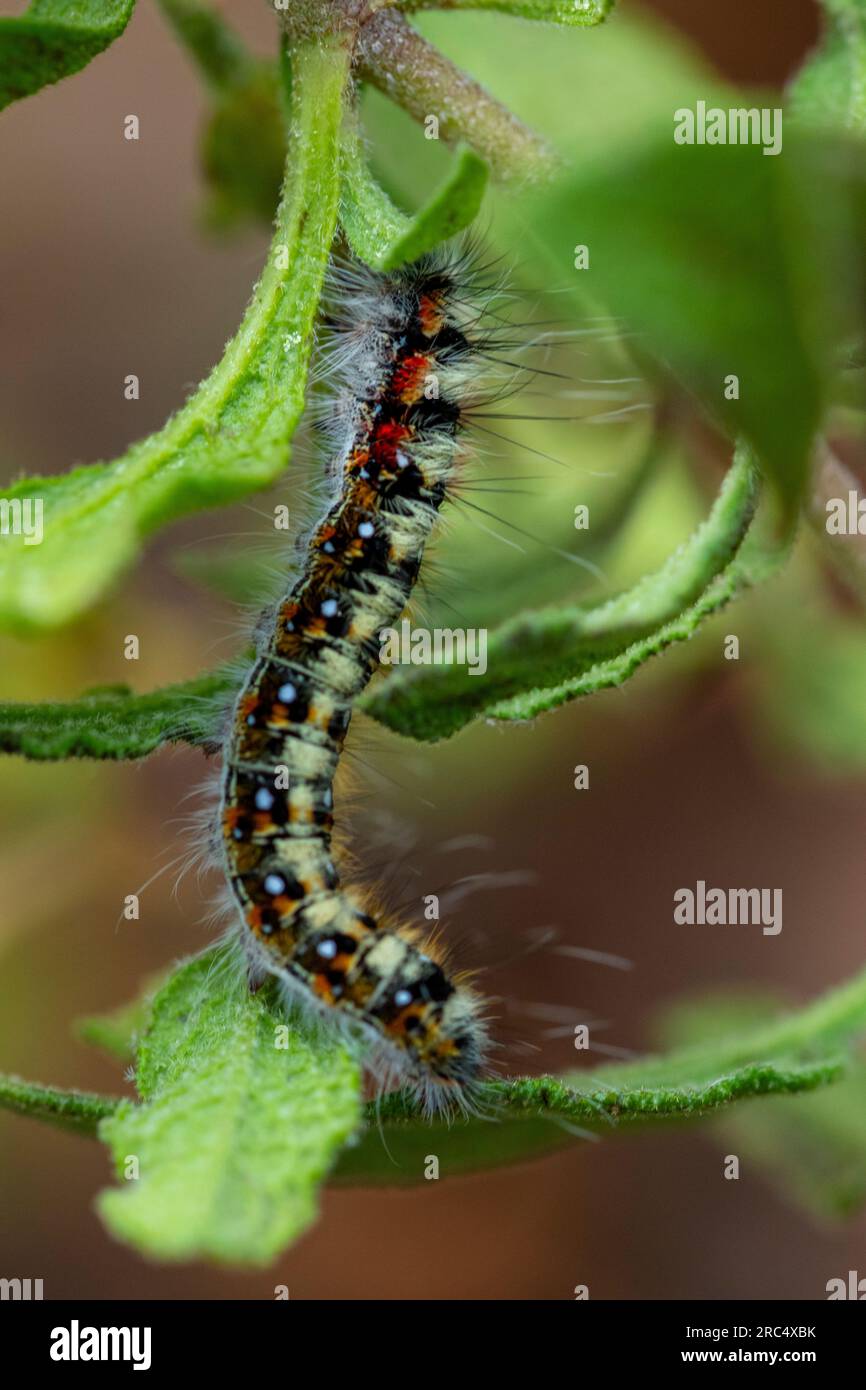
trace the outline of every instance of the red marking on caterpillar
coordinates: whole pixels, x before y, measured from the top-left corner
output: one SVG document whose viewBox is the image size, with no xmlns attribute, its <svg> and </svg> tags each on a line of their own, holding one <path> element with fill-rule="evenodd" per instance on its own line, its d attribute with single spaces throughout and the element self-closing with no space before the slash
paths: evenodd
<svg viewBox="0 0 866 1390">
<path fill-rule="evenodd" d="M 411 1085 L 428 1110 L 471 1105 L 472 1089 L 484 1069 L 487 1046 L 481 999 L 460 979 L 448 977 L 433 939 L 376 914 L 360 891 L 344 890 L 332 858 L 332 784 L 354 703 L 378 665 L 379 632 L 400 620 L 439 512 L 465 463 L 462 433 L 493 338 L 484 329 L 483 309 L 494 287 L 483 285 L 464 258 L 438 255 L 384 277 L 355 267 L 343 274 L 345 294 L 334 323 L 333 364 L 344 385 L 335 411 L 343 432 L 332 469 L 333 495 L 309 542 L 303 573 L 276 609 L 235 705 L 224 758 L 221 793 L 222 862 L 241 921 L 252 981 L 274 973 L 295 998 L 371 1046 L 366 1058 L 385 1083 L 395 1080 Z"/>
</svg>

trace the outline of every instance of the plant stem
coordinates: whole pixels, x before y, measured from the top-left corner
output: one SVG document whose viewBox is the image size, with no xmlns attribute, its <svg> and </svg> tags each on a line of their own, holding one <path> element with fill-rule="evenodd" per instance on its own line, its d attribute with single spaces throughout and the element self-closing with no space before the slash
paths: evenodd
<svg viewBox="0 0 866 1390">
<path fill-rule="evenodd" d="M 193 0 L 157 0 L 167 19 L 196 62 L 203 75 L 214 90 L 223 91 L 242 82 L 249 74 L 253 61 L 243 43 L 225 23 L 219 15 Z"/>
<path fill-rule="evenodd" d="M 63 1128 L 90 1135 L 95 1134 L 100 1120 L 113 1113 L 120 1102 L 119 1098 L 76 1091 L 68 1091 L 24 1081 L 16 1077 L 0 1076 L 0 1107 L 14 1113 L 49 1122 Z"/>
<path fill-rule="evenodd" d="M 556 158 L 548 144 L 412 28 L 402 15 L 390 9 L 373 14 L 361 27 L 357 36 L 356 57 L 359 73 L 421 122 L 431 115 L 438 118 L 440 135 L 449 142 L 464 140 L 483 157 L 498 180 L 509 183 L 540 180 L 553 172 Z"/>
</svg>

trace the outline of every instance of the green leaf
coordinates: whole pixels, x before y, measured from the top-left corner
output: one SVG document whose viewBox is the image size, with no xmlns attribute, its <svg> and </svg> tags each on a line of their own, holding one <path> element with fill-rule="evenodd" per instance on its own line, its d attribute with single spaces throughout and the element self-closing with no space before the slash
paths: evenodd
<svg viewBox="0 0 866 1390">
<path fill-rule="evenodd" d="M 0 18 L 0 109 L 80 70 L 105 49 L 124 31 L 133 11 L 135 0 L 33 0 L 23 15 Z"/>
<path fill-rule="evenodd" d="M 785 131 L 783 152 L 770 158 L 752 144 L 676 144 L 672 112 L 668 124 L 636 150 L 606 159 L 603 168 L 577 170 L 520 214 L 554 284 L 569 283 L 576 312 L 590 295 L 628 322 L 643 360 L 664 364 L 698 399 L 730 437 L 745 436 L 791 515 L 805 487 L 814 436 L 819 427 L 839 346 L 863 328 L 857 294 L 842 296 L 840 285 L 863 285 L 866 212 L 862 151 L 852 142 L 829 143 L 803 130 Z M 744 97 L 709 93 L 706 105 L 743 106 Z M 589 247 L 589 267 L 576 273 L 573 263 L 575 245 Z"/>
<path fill-rule="evenodd" d="M 166 426 L 113 463 L 88 465 L 61 477 L 22 480 L 6 493 L 7 500 L 44 499 L 44 540 L 27 546 L 25 536 L 7 535 L 0 551 L 0 626 L 20 630 L 46 630 L 71 620 L 92 604 L 135 556 L 145 535 L 169 520 L 202 507 L 219 505 L 271 483 L 284 468 L 293 431 L 303 410 L 305 381 L 317 306 L 336 221 L 338 197 L 338 146 L 348 55 L 339 44 L 322 47 L 313 43 L 294 54 L 292 141 L 286 185 L 269 258 L 243 322 L 218 366 Z"/>
<path fill-rule="evenodd" d="M 709 615 L 717 611 L 770 567 L 753 551 L 731 564 L 753 517 L 757 494 L 756 478 L 747 449 L 740 449 L 708 519 L 662 569 L 622 595 L 594 608 L 554 608 L 519 615 L 488 634 L 486 673 L 473 676 L 467 666 L 402 666 L 364 695 L 360 707 L 395 731 L 428 741 L 448 737 L 476 717 L 508 721 L 534 717 L 578 697 L 624 683 L 644 662 L 670 645 L 689 638 Z"/>
<path fill-rule="evenodd" d="M 708 519 L 656 574 L 645 577 L 634 588 L 594 608 L 553 608 L 519 615 L 489 633 L 486 674 L 473 676 L 465 666 L 395 667 L 388 678 L 371 686 L 358 706 L 396 732 L 430 741 L 449 736 L 477 717 L 513 721 L 536 716 L 580 696 L 623 683 L 652 656 L 674 643 L 688 639 L 706 618 L 771 572 L 778 560 L 751 548 L 734 561 L 755 509 L 758 483 L 748 450 L 740 449 Z M 206 676 L 142 696 L 119 691 L 96 692 L 74 703 L 0 704 L 0 749 L 39 759 L 79 756 L 113 758 L 141 757 L 169 739 L 205 742 L 212 737 L 238 679 L 229 667 Z"/>
<path fill-rule="evenodd" d="M 0 1107 L 13 1113 L 50 1123 L 58 1127 L 82 1134 L 95 1135 L 101 1121 L 111 1115 L 120 1103 L 118 1099 L 84 1092 L 62 1090 L 24 1081 L 16 1077 L 0 1075 Z"/>
<path fill-rule="evenodd" d="M 389 270 L 418 258 L 469 225 L 480 209 L 488 179 L 488 169 L 483 160 L 465 145 L 459 148 L 448 176 L 426 204 L 411 218 L 400 211 L 374 179 L 366 163 L 356 125 L 347 121 L 343 139 L 343 173 L 340 219 L 351 248 L 355 255 L 377 270 Z"/>
<path fill-rule="evenodd" d="M 251 996 L 226 959 L 209 954 L 183 964 L 153 1002 L 153 1022 L 141 1045 L 137 1081 L 143 1104 L 124 1103 L 101 1125 L 100 1136 L 110 1145 L 121 1178 L 130 1155 L 138 1159 L 139 1177 L 101 1195 L 98 1207 L 112 1233 L 145 1253 L 165 1259 L 212 1258 L 226 1263 L 267 1263 L 316 1218 L 316 1187 L 324 1179 L 340 1146 L 351 1136 L 360 1118 L 358 1067 L 345 1050 L 321 1037 L 317 1043 L 296 1028 L 287 1032 L 285 1049 L 276 1045 L 286 1018 L 271 987 Z"/>
<path fill-rule="evenodd" d="M 845 128 L 862 131 L 866 126 L 866 3 L 862 0 L 822 0 L 825 14 L 825 28 L 821 42 L 791 83 L 789 91 L 791 112 L 799 118 L 816 123 L 825 122 Z"/>
<path fill-rule="evenodd" d="M 198 678 L 139 696 L 122 686 L 95 690 L 70 703 L 0 703 L 0 750 L 43 761 L 79 757 L 126 759 L 142 758 L 167 742 L 182 741 L 197 743 L 211 739 L 219 722 L 219 713 L 238 683 L 227 668 Z"/>
<path fill-rule="evenodd" d="M 447 10 L 473 10 L 496 11 L 528 19 L 560 24 L 565 26 L 590 27 L 602 23 L 614 7 L 615 0 L 399 0 L 395 7 L 409 13 L 426 9 Z"/>
</svg>

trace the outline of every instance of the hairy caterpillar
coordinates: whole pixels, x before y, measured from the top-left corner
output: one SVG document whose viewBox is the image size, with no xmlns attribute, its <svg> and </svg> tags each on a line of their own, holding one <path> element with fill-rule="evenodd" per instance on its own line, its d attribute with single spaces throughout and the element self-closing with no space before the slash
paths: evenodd
<svg viewBox="0 0 866 1390">
<path fill-rule="evenodd" d="M 385 277 L 354 268 L 343 272 L 345 294 L 335 325 L 333 363 L 343 383 L 335 417 L 344 440 L 332 464 L 333 500 L 309 540 L 304 572 L 261 629 L 260 652 L 237 698 L 224 757 L 220 804 L 223 866 L 242 919 L 252 981 L 275 973 L 298 1001 L 309 1004 L 373 1046 L 369 1057 L 382 1076 L 408 1081 L 429 1110 L 466 1104 L 488 1050 L 479 997 L 465 984 L 448 977 L 430 943 L 421 943 L 411 929 L 375 917 L 361 896 L 343 890 L 332 858 L 333 780 L 354 704 L 378 665 L 379 633 L 400 618 L 415 584 L 426 544 L 466 456 L 459 436 L 467 409 L 478 397 L 477 380 L 494 338 L 484 324 L 485 297 L 493 292 L 463 256 L 438 254 Z"/>
</svg>

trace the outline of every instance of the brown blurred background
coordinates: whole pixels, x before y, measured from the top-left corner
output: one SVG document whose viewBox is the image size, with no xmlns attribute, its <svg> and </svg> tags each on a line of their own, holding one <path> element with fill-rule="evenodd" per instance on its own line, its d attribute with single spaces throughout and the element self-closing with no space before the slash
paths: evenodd
<svg viewBox="0 0 866 1390">
<path fill-rule="evenodd" d="M 568 1040 L 548 1043 L 520 1003 L 570 1006 L 607 1021 L 610 1045 L 640 1051 L 652 1043 L 651 1022 L 665 1000 L 705 987 L 752 982 L 802 1001 L 862 965 L 862 859 L 866 812 L 863 779 L 826 775 L 751 729 L 751 698 L 763 678 L 759 653 L 745 649 L 741 663 L 695 675 L 686 651 L 669 652 L 664 683 L 648 672 L 622 690 L 516 731 L 474 727 L 447 746 L 419 751 L 368 727 L 354 745 L 385 774 L 365 788 L 374 804 L 413 829 L 405 874 L 431 892 L 444 876 L 434 847 L 458 835 L 489 835 L 495 844 L 459 872 L 528 868 L 537 886 L 475 898 L 461 914 L 504 961 L 525 925 L 558 924 L 565 941 L 629 957 L 635 967 L 627 973 L 531 953 L 490 975 L 490 988 L 513 1003 L 510 1028 L 541 1048 L 528 1065 L 563 1069 L 575 1061 Z M 666 1129 L 575 1146 L 535 1165 L 397 1191 L 329 1191 L 320 1224 L 271 1269 L 247 1275 L 151 1265 L 111 1241 L 90 1206 L 110 1174 L 100 1146 L 5 1116 L 0 1121 L 0 1273 L 44 1278 L 47 1297 L 271 1297 L 275 1283 L 287 1283 L 293 1298 L 569 1298 L 579 1282 L 596 1298 L 821 1298 L 827 1278 L 866 1267 L 866 1218 L 824 1227 L 786 1202 L 766 1176 L 745 1164 L 739 1182 L 722 1180 L 724 1142 L 704 1127 Z M 84 73 L 4 112 L 0 125 L 2 296 L 0 344 L 0 476 L 64 470 L 75 463 L 118 455 L 131 439 L 156 428 L 217 357 L 238 319 L 266 248 L 264 232 L 222 246 L 200 236 L 197 131 L 204 104 L 194 74 L 148 0 L 142 0 L 125 37 Z M 143 977 L 205 941 L 194 885 L 173 900 L 168 874 L 144 894 L 142 921 L 115 926 L 122 899 L 176 852 L 178 803 L 203 769 L 200 755 L 170 750 L 140 766 L 3 764 L 0 854 L 0 1068 L 44 1081 L 114 1092 L 124 1086 L 116 1067 L 72 1039 L 73 1020 L 131 998 Z M 202 536 L 244 533 L 249 515 L 239 508 L 173 528 L 149 549 L 147 560 L 89 620 L 48 642 L 2 642 L 2 697 L 52 699 L 104 681 L 130 680 L 140 690 L 193 674 L 235 648 L 233 609 L 176 578 L 169 557 Z M 720 70 L 737 81 L 781 84 L 817 36 L 817 7 L 808 0 L 729 0 L 725 6 L 661 0 L 653 8 L 692 37 Z M 694 881 L 784 887 L 785 929 L 774 939 L 751 929 L 673 928 L 672 891 Z M 267 6 L 231 2 L 220 6 L 263 53 L 272 42 Z M 143 656 L 132 674 L 121 654 L 124 633 L 139 633 Z M 591 792 L 572 790 L 572 767 L 591 765 Z M 140 142 L 120 138 L 124 115 L 141 116 Z M 140 375 L 141 401 L 123 401 L 123 376 Z"/>
</svg>

